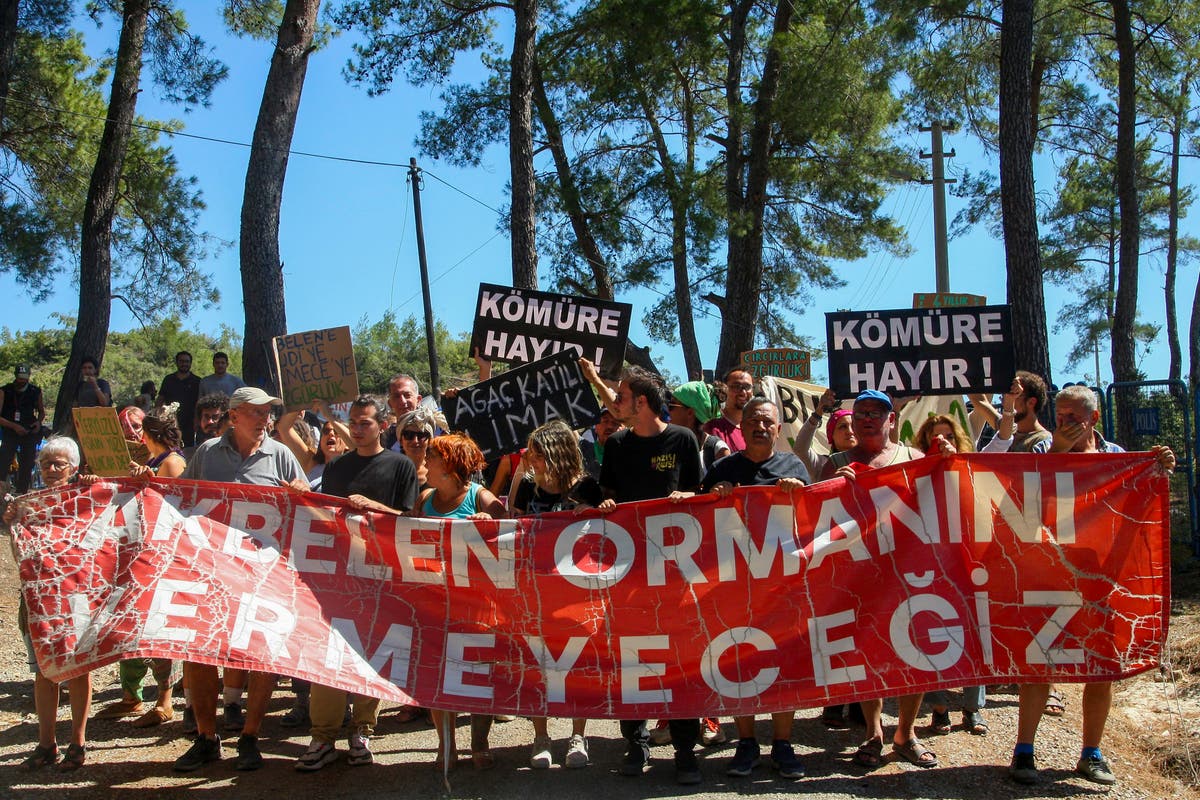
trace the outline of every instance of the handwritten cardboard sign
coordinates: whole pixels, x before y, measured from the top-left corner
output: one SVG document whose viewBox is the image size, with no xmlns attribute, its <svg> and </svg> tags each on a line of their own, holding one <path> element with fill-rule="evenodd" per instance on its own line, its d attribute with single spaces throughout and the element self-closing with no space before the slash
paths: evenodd
<svg viewBox="0 0 1200 800">
<path fill-rule="evenodd" d="M 479 446 L 488 461 L 523 448 L 531 431 L 552 419 L 561 419 L 574 429 L 596 424 L 600 416 L 599 403 L 577 365 L 578 353 L 572 348 L 553 356 L 509 370 L 493 378 L 459 390 L 456 398 L 446 398 L 443 407 L 449 426 L 456 430 L 465 430 Z"/>
<path fill-rule="evenodd" d="M 130 455 L 116 411 L 112 406 L 73 408 L 72 413 L 77 437 L 83 450 L 89 472 L 102 477 L 112 477 L 129 476 Z"/>
<path fill-rule="evenodd" d="M 470 347 L 489 360 L 518 364 L 526 364 L 576 346 L 583 355 L 594 363 L 602 376 L 616 379 L 621 372 L 632 314 L 632 305 L 623 303 L 481 283 Z"/>
<path fill-rule="evenodd" d="M 1011 383 L 1015 368 L 1009 307 L 1003 305 L 942 309 L 893 310 L 826 313 L 830 385 L 839 396 L 854 396 L 868 388 L 900 396 L 917 394 L 936 395 L 1005 391 Z"/>
<path fill-rule="evenodd" d="M 810 353 L 790 348 L 764 348 L 741 352 L 741 365 L 755 378 L 770 376 L 807 382 L 811 376 Z"/>
<path fill-rule="evenodd" d="M 308 409 L 315 400 L 323 400 L 331 404 L 355 399 L 359 392 L 356 367 L 349 326 L 288 334 L 274 338 L 273 344 L 284 404 L 288 410 Z"/>
</svg>

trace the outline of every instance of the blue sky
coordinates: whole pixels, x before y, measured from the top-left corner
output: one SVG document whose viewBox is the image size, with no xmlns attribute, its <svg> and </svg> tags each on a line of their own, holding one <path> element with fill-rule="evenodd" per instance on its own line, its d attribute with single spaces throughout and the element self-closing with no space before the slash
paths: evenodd
<svg viewBox="0 0 1200 800">
<path fill-rule="evenodd" d="M 401 318 L 422 313 L 410 188 L 406 181 L 410 156 L 427 172 L 421 196 L 435 313 L 454 332 L 470 331 L 478 282 L 510 283 L 508 235 L 497 228 L 497 210 L 506 204 L 507 153 L 493 146 L 479 168 L 463 169 L 421 158 L 414 145 L 420 111 L 438 109 L 438 87 L 416 89 L 398 80 L 390 93 L 373 98 L 345 81 L 341 73 L 352 39 L 345 35 L 311 58 L 292 150 L 397 165 L 365 164 L 295 155 L 290 160 L 283 203 L 280 250 L 284 266 L 289 330 L 294 331 L 355 324 L 365 316 L 374 322 L 391 308 Z M 914 255 L 902 260 L 883 253 L 836 266 L 845 288 L 817 293 L 812 310 L 795 321 L 799 331 L 823 342 L 824 311 L 911 307 L 911 293 L 934 289 L 932 188 L 913 184 L 898 188 L 888 200 L 889 211 L 908 231 Z M 247 147 L 175 136 L 173 146 L 182 172 L 196 176 L 208 207 L 201 220 L 204 231 L 227 244 L 205 264 L 222 290 L 221 306 L 192 313 L 188 326 L 214 333 L 222 323 L 243 330 L 237 244 Z M 210 106 L 184 115 L 179 108 L 160 103 L 147 83 L 139 101 L 138 113 L 151 118 L 183 118 L 188 134 L 245 143 L 251 139 L 272 46 L 224 35 L 212 0 L 181 2 L 194 28 L 215 45 L 231 74 L 216 90 Z M 992 303 L 1005 301 L 1003 246 L 979 229 L 949 245 L 951 291 L 986 295 Z M 76 313 L 78 301 L 69 279 L 63 279 L 47 303 L 7 302 L 3 323 L 12 331 L 43 326 L 50 312 Z M 1157 257 L 1143 257 L 1139 297 L 1144 320 L 1163 322 L 1163 262 Z M 960 154 L 948 163 L 949 172 L 996 170 L 996 164 L 964 135 L 945 139 Z M 701 306 L 696 313 L 701 353 L 706 368 L 715 363 L 720 325 L 715 308 Z M 1177 282 L 1178 316 L 1185 336 L 1197 279 L 1197 264 L 1182 266 Z M 1052 333 L 1051 350 L 1056 382 L 1080 379 L 1091 363 L 1065 374 L 1063 364 L 1071 343 Z M 654 342 L 652 352 L 661 367 L 680 377 L 684 372 L 680 347 Z M 1165 377 L 1168 362 L 1164 332 L 1141 364 L 1150 377 Z M 87 21 L 81 24 L 93 52 L 116 45 L 117 25 L 110 21 L 99 32 Z M 632 338 L 647 342 L 639 317 L 657 298 L 651 292 L 617 298 L 635 305 Z M 1048 312 L 1052 322 L 1070 293 L 1048 285 Z M 915 130 L 901 134 L 904 146 L 929 149 L 928 135 Z M 119 304 L 114 306 L 113 330 L 127 330 L 136 323 Z M 10 276 L 2 275 L 0 289 L 10 299 L 20 291 Z M 1183 232 L 1200 236 L 1194 219 L 1183 221 Z M 1043 166 L 1039 190 L 1048 193 L 1050 173 Z M 824 360 L 813 363 L 814 379 L 825 376 Z M 957 198 L 947 198 L 950 217 L 961 207 Z M 478 67 L 468 60 L 460 65 L 463 76 Z M 1107 353 L 1102 351 L 1102 375 L 1108 380 Z"/>
</svg>

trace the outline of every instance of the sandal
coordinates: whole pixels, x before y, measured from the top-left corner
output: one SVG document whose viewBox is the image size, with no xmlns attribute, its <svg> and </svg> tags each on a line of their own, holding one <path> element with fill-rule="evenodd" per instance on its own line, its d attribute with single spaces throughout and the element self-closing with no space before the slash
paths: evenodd
<svg viewBox="0 0 1200 800">
<path fill-rule="evenodd" d="M 1061 695 L 1055 691 L 1051 691 L 1048 696 L 1044 709 L 1044 714 L 1048 716 L 1057 717 L 1062 717 L 1065 712 L 1065 703 Z"/>
<path fill-rule="evenodd" d="M 59 756 L 57 746 L 48 747 L 41 745 L 37 745 L 32 755 L 27 758 L 23 763 L 24 767 L 29 770 L 35 770 L 56 764 Z"/>
<path fill-rule="evenodd" d="M 893 743 L 893 752 L 916 766 L 923 768 L 931 768 L 938 766 L 938 761 L 934 752 L 928 748 L 916 737 L 904 743 Z"/>
<path fill-rule="evenodd" d="M 399 708 L 396 714 L 396 721 L 402 724 L 409 723 L 422 719 L 426 716 L 425 710 L 415 705 L 404 705 Z"/>
<path fill-rule="evenodd" d="M 473 766 L 477 770 L 486 770 L 495 767 L 495 759 L 489 749 L 472 750 L 471 757 Z"/>
<path fill-rule="evenodd" d="M 480 770 L 490 769 L 495 766 L 495 761 L 488 744 L 488 736 L 492 725 L 493 719 L 491 715 L 471 714 L 471 758 L 475 769 Z"/>
<path fill-rule="evenodd" d="M 883 746 L 882 741 L 872 739 L 861 744 L 853 755 L 852 760 L 857 765 L 871 769 L 878 768 L 882 763 L 882 752 Z"/>
<path fill-rule="evenodd" d="M 931 722 L 928 730 L 933 734 L 942 735 L 951 733 L 952 727 L 952 721 L 948 709 L 941 711 L 933 710 Z"/>
<path fill-rule="evenodd" d="M 142 701 L 132 698 L 126 698 L 119 701 L 113 702 L 99 711 L 94 715 L 94 719 L 117 719 L 129 716 L 138 715 L 144 711 L 144 705 Z"/>
<path fill-rule="evenodd" d="M 963 712 L 963 727 L 969 731 L 972 735 L 981 736 L 986 736 L 990 730 L 987 722 L 979 710 Z"/>
<path fill-rule="evenodd" d="M 68 747 L 64 757 L 58 766 L 59 771 L 68 772 L 78 769 L 84 765 L 86 758 L 86 751 L 84 746 L 72 743 Z"/>
<path fill-rule="evenodd" d="M 137 728 L 147 728 L 154 727 L 174 719 L 174 713 L 172 709 L 155 706 L 132 722 L 132 725 Z"/>
<path fill-rule="evenodd" d="M 824 726 L 832 730 L 843 730 L 849 728 L 849 724 L 844 717 L 842 706 L 832 706 L 824 708 L 820 719 Z"/>
</svg>

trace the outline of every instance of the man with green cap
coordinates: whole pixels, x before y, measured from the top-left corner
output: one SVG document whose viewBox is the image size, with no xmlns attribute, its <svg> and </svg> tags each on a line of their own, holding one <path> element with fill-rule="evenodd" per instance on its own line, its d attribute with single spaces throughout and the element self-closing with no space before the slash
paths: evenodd
<svg viewBox="0 0 1200 800">
<path fill-rule="evenodd" d="M 669 422 L 691 430 L 696 437 L 701 455 L 702 469 L 706 471 L 718 460 L 731 452 L 729 445 L 719 437 L 702 431 L 703 425 L 720 414 L 720 405 L 707 384 L 701 381 L 693 381 L 681 385 L 672 391 L 668 404 Z"/>
</svg>

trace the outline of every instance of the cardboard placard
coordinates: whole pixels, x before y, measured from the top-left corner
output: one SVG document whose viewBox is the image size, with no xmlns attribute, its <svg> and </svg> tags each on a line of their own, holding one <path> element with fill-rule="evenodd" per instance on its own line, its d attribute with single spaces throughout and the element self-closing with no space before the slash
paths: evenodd
<svg viewBox="0 0 1200 800">
<path fill-rule="evenodd" d="M 90 473 L 103 477 L 114 477 L 129 476 L 130 457 L 124 434 L 115 409 L 110 406 L 98 407 L 84 407 L 72 409 L 73 423 Z"/>
<path fill-rule="evenodd" d="M 356 367 L 349 326 L 288 334 L 274 338 L 273 347 L 280 383 L 280 395 L 288 411 L 309 409 L 315 400 L 323 400 L 331 404 L 354 400 L 359 392 Z"/>
<path fill-rule="evenodd" d="M 987 301 L 986 296 L 958 293 L 913 293 L 913 309 L 970 307 L 986 305 Z"/>
<path fill-rule="evenodd" d="M 1010 387 L 1015 368 L 1009 308 L 1005 305 L 951 309 L 862 311 L 826 313 L 830 386 L 840 396 L 852 396 L 871 388 L 897 396 L 1004 392 Z"/>
<path fill-rule="evenodd" d="M 768 376 L 807 382 L 811 379 L 811 361 L 809 353 L 791 348 L 764 348 L 741 352 L 741 365 L 756 379 Z"/>
<path fill-rule="evenodd" d="M 517 364 L 527 364 L 564 350 L 573 345 L 587 358 L 595 364 L 600 375 L 615 379 L 620 377 L 632 314 L 631 304 L 481 283 L 470 347 L 489 360 Z"/>
<path fill-rule="evenodd" d="M 561 419 L 574 429 L 588 427 L 598 422 L 600 415 L 599 403 L 577 364 L 578 354 L 573 348 L 550 357 L 509 370 L 491 379 L 460 389 L 456 397 L 444 399 L 443 409 L 450 429 L 467 431 L 489 461 L 522 448 L 533 430 L 552 419 Z"/>
</svg>

